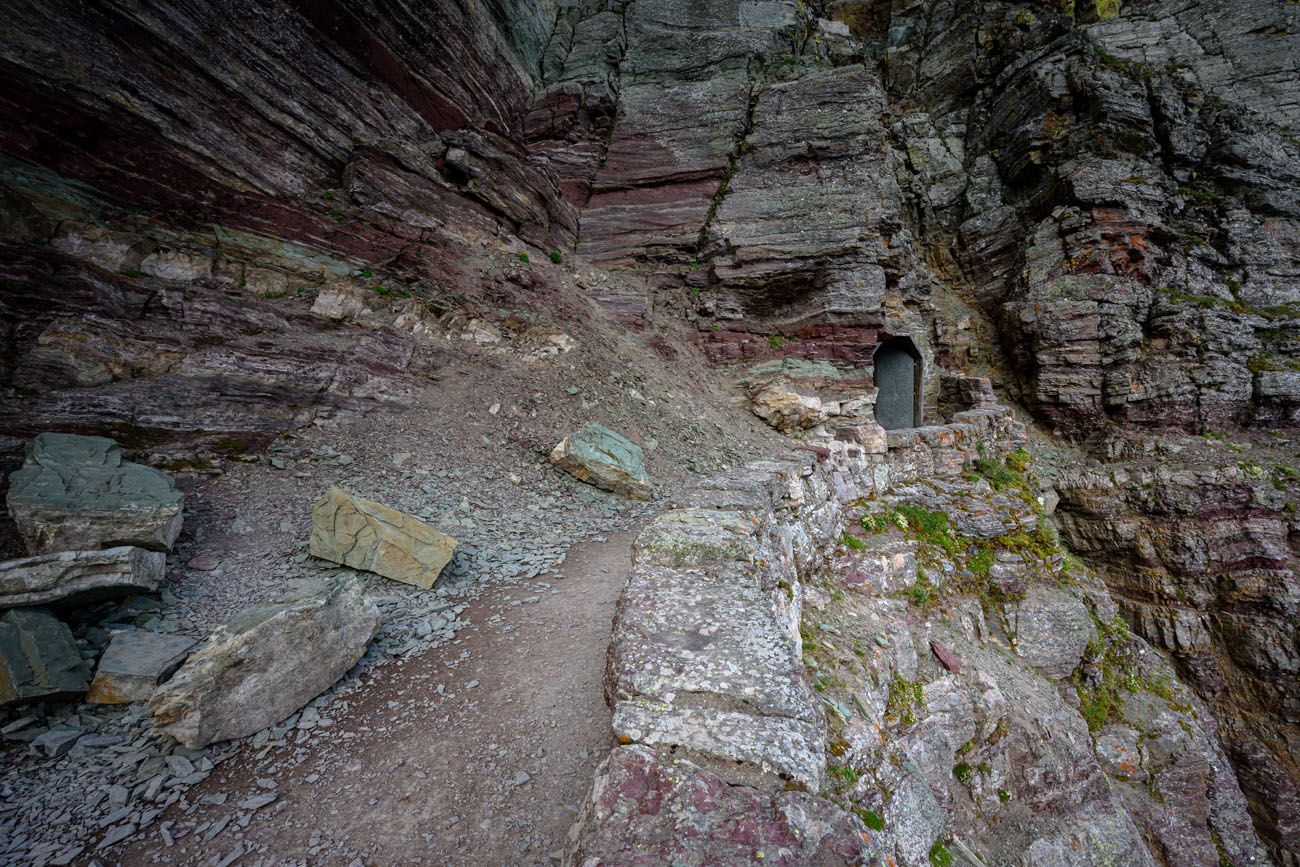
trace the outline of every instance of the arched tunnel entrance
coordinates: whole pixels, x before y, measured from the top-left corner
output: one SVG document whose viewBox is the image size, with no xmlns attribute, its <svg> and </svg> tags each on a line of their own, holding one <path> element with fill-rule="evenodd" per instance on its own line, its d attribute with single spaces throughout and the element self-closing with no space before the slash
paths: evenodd
<svg viewBox="0 0 1300 867">
<path fill-rule="evenodd" d="M 888 430 L 921 426 L 922 412 L 922 356 L 911 338 L 901 336 L 891 338 L 880 344 L 874 355 L 874 383 L 878 390 L 875 412 L 878 423 Z"/>
</svg>

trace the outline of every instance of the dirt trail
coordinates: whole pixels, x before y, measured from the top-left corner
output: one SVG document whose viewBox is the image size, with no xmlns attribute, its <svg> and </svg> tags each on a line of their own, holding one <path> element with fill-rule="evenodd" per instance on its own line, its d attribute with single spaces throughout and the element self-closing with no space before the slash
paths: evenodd
<svg viewBox="0 0 1300 867">
<path fill-rule="evenodd" d="M 236 863 L 515 865 L 555 863 L 597 765 L 610 746 L 610 716 L 602 695 L 602 674 L 615 603 L 630 569 L 631 530 L 603 540 L 575 545 L 563 566 L 561 581 L 552 576 L 485 594 L 461 616 L 472 624 L 456 641 L 423 655 L 378 668 L 343 711 L 330 710 L 331 727 L 314 735 L 305 748 L 285 747 L 256 761 L 254 748 L 223 764 L 162 819 L 182 819 L 173 828 L 198 827 L 168 849 L 156 829 L 142 835 L 120 858 L 121 864 L 204 864 L 238 855 Z M 276 801 L 252 812 L 237 805 L 263 792 L 279 795 Z M 230 823 L 208 841 L 203 841 L 224 819 Z"/>
</svg>

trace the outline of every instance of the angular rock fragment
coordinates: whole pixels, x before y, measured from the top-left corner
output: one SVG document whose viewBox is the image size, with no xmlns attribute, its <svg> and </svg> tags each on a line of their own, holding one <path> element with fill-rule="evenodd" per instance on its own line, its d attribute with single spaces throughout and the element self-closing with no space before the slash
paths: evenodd
<svg viewBox="0 0 1300 867">
<path fill-rule="evenodd" d="M 640 447 L 619 434 L 597 423 L 589 422 L 579 430 L 559 443 L 550 455 L 551 462 L 574 477 L 600 488 L 625 496 L 638 499 L 649 499 L 653 497 L 653 489 L 644 467 L 644 455 Z"/>
<path fill-rule="evenodd" d="M 24 465 L 11 475 L 7 505 L 31 554 L 55 551 L 82 550 L 128 545 L 158 550 L 170 549 L 181 529 L 183 497 L 171 476 L 146 466 L 123 460 L 119 446 L 108 438 L 43 432 L 28 443 Z"/>
<path fill-rule="evenodd" d="M 312 513 L 313 525 L 310 548 L 312 555 L 426 589 L 432 588 L 442 570 L 453 557 L 457 540 L 432 528 L 410 516 L 369 500 L 349 494 L 337 488 L 331 488 L 314 504 Z"/>
<path fill-rule="evenodd" d="M 116 633 L 101 658 L 85 701 L 98 704 L 122 704 L 149 699 L 158 685 L 178 668 L 196 643 L 193 639 L 141 630 L 129 630 Z"/>
<path fill-rule="evenodd" d="M 98 551 L 65 551 L 43 554 L 0 563 L 0 608 L 39 605 L 74 600 L 79 603 L 135 592 L 149 592 L 156 589 L 165 572 L 165 557 L 163 553 L 130 546 L 121 546 Z"/>
<path fill-rule="evenodd" d="M 357 578 L 340 576 L 332 579 L 311 579 L 297 582 L 278 599 L 244 608 L 222 625 L 153 696 L 147 705 L 157 727 L 190 748 L 200 748 L 216 741 L 246 736 L 286 717 L 331 686 L 357 662 L 380 627 L 379 609 L 364 594 Z"/>
<path fill-rule="evenodd" d="M 374 311 L 369 306 L 363 292 L 355 287 L 340 283 L 325 287 L 319 292 L 311 309 L 312 313 L 334 320 L 357 319 L 372 315 Z"/>
<path fill-rule="evenodd" d="M 70 629 L 44 608 L 13 609 L 0 618 L 0 705 L 20 702 L 76 696 L 86 691 L 89 680 L 89 669 L 80 654 Z"/>
</svg>

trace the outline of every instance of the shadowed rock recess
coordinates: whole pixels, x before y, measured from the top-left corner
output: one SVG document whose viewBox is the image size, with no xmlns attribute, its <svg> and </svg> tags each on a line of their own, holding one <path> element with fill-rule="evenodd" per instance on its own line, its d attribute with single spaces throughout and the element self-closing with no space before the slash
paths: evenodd
<svg viewBox="0 0 1300 867">
<path fill-rule="evenodd" d="M 1300 866 L 1300 3 L 1290 0 L 367 0 L 93 3 L 39 0 L 6 8 L 0 37 L 0 561 L 0 863 L 384 863 L 634 865 L 1259 865 Z M 444 725 L 459 691 L 481 713 L 508 716 L 538 685 L 504 668 L 489 689 L 418 679 L 376 695 L 389 663 L 445 674 L 479 652 L 475 633 L 496 630 L 533 672 L 569 672 L 525 619 L 538 598 L 603 586 L 563 570 L 570 545 L 618 545 L 599 562 L 626 563 L 604 669 L 585 688 L 609 707 L 609 732 L 598 753 L 506 760 L 506 744 L 404 746 L 400 761 L 330 762 L 410 710 Z M 358 800 L 356 772 L 398 764 L 459 794 L 454 818 L 408 798 L 401 772 Z M 296 768 L 311 770 L 313 817 L 275 791 Z M 524 720 L 531 729 L 582 730 L 591 705 Z"/>
</svg>

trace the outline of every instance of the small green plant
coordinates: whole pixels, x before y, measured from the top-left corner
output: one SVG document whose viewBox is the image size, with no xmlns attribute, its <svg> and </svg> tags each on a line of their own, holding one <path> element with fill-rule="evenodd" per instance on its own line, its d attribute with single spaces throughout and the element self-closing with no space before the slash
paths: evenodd
<svg viewBox="0 0 1300 867">
<path fill-rule="evenodd" d="M 565 260 L 562 252 L 555 250 L 550 252 L 549 257 L 552 262 L 556 264 L 560 264 Z"/>
<path fill-rule="evenodd" d="M 988 581 L 995 556 L 993 547 L 986 543 L 979 543 L 975 553 L 967 560 L 967 566 L 973 575 L 982 581 Z"/>
<path fill-rule="evenodd" d="M 965 762 L 961 762 L 954 766 L 953 771 L 954 776 L 960 783 L 968 785 L 973 777 L 973 772 L 971 766 Z"/>
<path fill-rule="evenodd" d="M 287 293 L 285 290 L 262 290 L 259 294 L 263 299 L 272 300 L 285 297 Z"/>
<path fill-rule="evenodd" d="M 936 589 L 925 576 L 921 575 L 916 582 L 908 590 L 908 595 L 912 602 L 919 607 L 926 608 L 933 602 L 937 601 L 938 595 Z"/>
<path fill-rule="evenodd" d="M 842 534 L 841 539 L 841 544 L 853 550 L 862 550 L 865 546 L 862 540 L 847 532 Z"/>
<path fill-rule="evenodd" d="M 864 809 L 859 809 L 854 811 L 867 827 L 875 832 L 883 831 L 885 827 L 885 820 L 878 814 L 873 811 Z"/>
<path fill-rule="evenodd" d="M 1006 463 L 1009 468 L 1014 471 L 1023 473 L 1028 469 L 1033 457 L 1030 452 L 1023 448 L 1017 448 L 1008 454 L 1006 458 Z"/>
<path fill-rule="evenodd" d="M 1023 475 L 1009 466 L 1001 460 L 989 456 L 987 446 L 981 443 L 979 447 L 980 457 L 973 460 L 973 466 L 976 473 L 989 482 L 993 489 L 999 491 L 1025 483 Z"/>
<path fill-rule="evenodd" d="M 380 284 L 376 284 L 368 287 L 370 291 L 372 291 L 386 298 L 409 298 L 411 294 L 408 290 L 399 288 L 391 287 Z"/>
<path fill-rule="evenodd" d="M 997 795 L 1001 803 L 1006 803 L 1011 800 L 1011 794 L 1007 790 L 999 788 L 997 791 Z"/>
<path fill-rule="evenodd" d="M 986 777 L 991 776 L 992 770 L 990 764 L 986 762 L 981 762 L 977 767 L 977 771 L 981 776 Z"/>
<path fill-rule="evenodd" d="M 327 200 L 332 200 L 335 196 L 334 191 L 328 190 L 323 193 L 323 198 Z"/>
<path fill-rule="evenodd" d="M 916 722 L 915 710 L 923 703 L 923 685 L 919 682 L 910 681 L 896 673 L 891 682 L 886 704 L 885 717 L 886 721 L 910 725 Z"/>
<path fill-rule="evenodd" d="M 518 260 L 522 263 L 528 263 L 530 260 L 528 252 L 520 252 L 518 255 Z"/>
<path fill-rule="evenodd" d="M 373 275 L 372 270 L 367 267 L 360 270 L 360 276 L 364 279 L 370 279 Z"/>
<path fill-rule="evenodd" d="M 895 521 L 900 528 L 916 536 L 918 540 L 942 549 L 951 556 L 959 552 L 960 544 L 952 529 L 949 517 L 943 512 L 928 510 L 920 506 L 905 504 L 896 508 L 895 515 L 903 519 L 901 523 Z"/>
<path fill-rule="evenodd" d="M 827 773 L 850 786 L 857 782 L 858 774 L 855 769 L 849 766 L 845 766 L 833 764 L 827 764 Z"/>
<path fill-rule="evenodd" d="M 935 842 L 929 851 L 928 855 L 930 863 L 933 867 L 952 867 L 954 859 L 942 840 Z"/>
<path fill-rule="evenodd" d="M 1179 186 L 1179 194 L 1189 201 L 1194 207 L 1208 207 L 1217 203 L 1222 196 L 1218 191 L 1204 184 L 1195 186 L 1183 185 Z"/>
<path fill-rule="evenodd" d="M 776 334 L 772 334 L 767 337 L 769 345 L 773 349 L 780 349 L 784 343 L 784 338 Z"/>
<path fill-rule="evenodd" d="M 1269 371 L 1300 371 L 1300 359 L 1278 355 L 1264 351 L 1260 351 L 1251 356 L 1247 362 L 1247 368 L 1253 373 L 1259 373 Z"/>
</svg>

